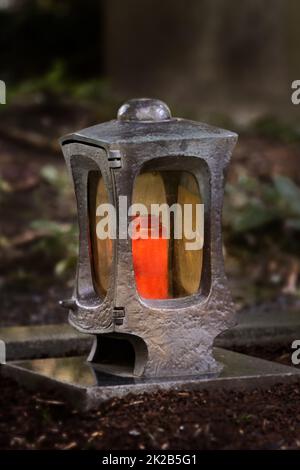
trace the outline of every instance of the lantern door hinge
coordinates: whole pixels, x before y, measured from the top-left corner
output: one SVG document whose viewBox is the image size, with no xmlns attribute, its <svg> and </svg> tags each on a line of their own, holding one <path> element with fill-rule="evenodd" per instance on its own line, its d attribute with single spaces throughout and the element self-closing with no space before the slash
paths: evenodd
<svg viewBox="0 0 300 470">
<path fill-rule="evenodd" d="M 109 167 L 113 169 L 117 169 L 122 167 L 122 155 L 120 151 L 121 150 L 109 150 L 108 155 L 108 161 Z"/>
<path fill-rule="evenodd" d="M 125 311 L 124 307 L 114 307 L 113 312 L 113 321 L 115 325 L 122 325 L 124 320 L 125 315 Z"/>
</svg>

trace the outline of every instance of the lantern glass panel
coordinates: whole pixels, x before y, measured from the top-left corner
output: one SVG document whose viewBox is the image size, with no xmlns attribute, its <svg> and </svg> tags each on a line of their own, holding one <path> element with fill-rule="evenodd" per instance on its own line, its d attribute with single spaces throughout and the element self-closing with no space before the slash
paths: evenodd
<svg viewBox="0 0 300 470">
<path fill-rule="evenodd" d="M 202 203 L 202 198 L 196 178 L 191 172 L 175 170 L 177 171 L 145 171 L 140 173 L 135 180 L 132 200 L 133 204 L 142 204 L 147 208 L 148 216 L 138 213 L 135 217 L 135 237 L 132 241 L 132 250 L 134 271 L 137 290 L 141 298 L 148 299 L 168 299 L 184 297 L 197 293 L 200 288 L 202 267 L 203 245 L 204 222 L 204 217 L 197 218 L 196 207 Z M 173 204 L 177 205 L 177 215 L 170 209 L 169 213 L 169 224 L 167 229 L 165 219 L 162 212 L 157 213 L 151 208 L 152 204 L 159 205 L 164 204 L 171 209 Z M 202 243 L 195 244 L 201 237 Z M 190 248 L 193 243 L 193 249 Z"/>
<path fill-rule="evenodd" d="M 101 172 L 97 171 L 90 171 L 88 177 L 88 206 L 89 220 L 90 242 L 90 253 L 92 269 L 93 282 L 95 290 L 100 297 L 105 297 L 109 286 L 112 266 L 113 252 L 112 240 L 108 237 L 102 239 L 98 237 L 96 232 L 97 224 L 101 221 L 102 217 L 96 215 L 96 210 L 100 205 L 109 203 L 109 199 L 108 194 Z"/>
</svg>

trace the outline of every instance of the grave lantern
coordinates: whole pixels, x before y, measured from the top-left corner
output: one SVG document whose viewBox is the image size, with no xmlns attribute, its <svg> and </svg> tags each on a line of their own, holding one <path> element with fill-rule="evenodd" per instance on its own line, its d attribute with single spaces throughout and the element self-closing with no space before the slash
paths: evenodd
<svg viewBox="0 0 300 470">
<path fill-rule="evenodd" d="M 74 182 L 78 209 L 79 230 L 79 256 L 74 293 L 71 299 L 61 302 L 69 311 L 69 322 L 80 331 L 96 335 L 89 359 L 96 368 L 108 374 L 148 378 L 153 377 L 190 376 L 220 371 L 220 366 L 213 357 L 212 347 L 215 336 L 234 324 L 234 311 L 223 267 L 221 224 L 224 174 L 237 138 L 234 133 L 197 122 L 172 117 L 168 106 L 157 99 L 131 99 L 119 109 L 117 119 L 91 127 L 65 137 L 61 141 L 63 152 Z M 153 213 L 151 207 L 170 208 L 168 228 L 161 211 Z M 107 237 L 99 236 L 99 227 L 106 227 Z M 108 215 L 114 215 L 114 220 L 110 227 Z M 133 207 L 141 208 L 135 213 L 130 212 Z M 130 225 L 134 236 L 128 236 Z M 185 231 L 184 221 L 190 225 Z M 182 215 L 178 225 L 178 212 Z"/>
</svg>

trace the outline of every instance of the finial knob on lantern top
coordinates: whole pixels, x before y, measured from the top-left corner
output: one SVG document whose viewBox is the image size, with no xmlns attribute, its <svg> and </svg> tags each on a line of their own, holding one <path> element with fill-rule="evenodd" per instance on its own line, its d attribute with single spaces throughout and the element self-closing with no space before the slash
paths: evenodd
<svg viewBox="0 0 300 470">
<path fill-rule="evenodd" d="M 146 122 L 153 121 L 163 121 L 171 119 L 171 112 L 168 106 L 162 101 L 157 99 L 145 98 L 139 99 L 132 99 L 128 101 L 119 108 L 118 113 L 118 120 L 127 121 L 142 121 Z"/>
</svg>

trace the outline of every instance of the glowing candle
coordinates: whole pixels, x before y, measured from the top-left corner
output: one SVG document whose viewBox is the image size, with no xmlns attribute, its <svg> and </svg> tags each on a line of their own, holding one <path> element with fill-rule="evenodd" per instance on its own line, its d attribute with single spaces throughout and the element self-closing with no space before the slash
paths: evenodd
<svg viewBox="0 0 300 470">
<path fill-rule="evenodd" d="M 163 227 L 158 218 L 151 216 L 139 216 L 134 219 L 135 238 L 132 241 L 132 246 L 133 260 L 137 289 L 140 296 L 146 299 L 163 299 L 168 298 L 168 240 L 165 236 L 165 232 Z"/>
</svg>

